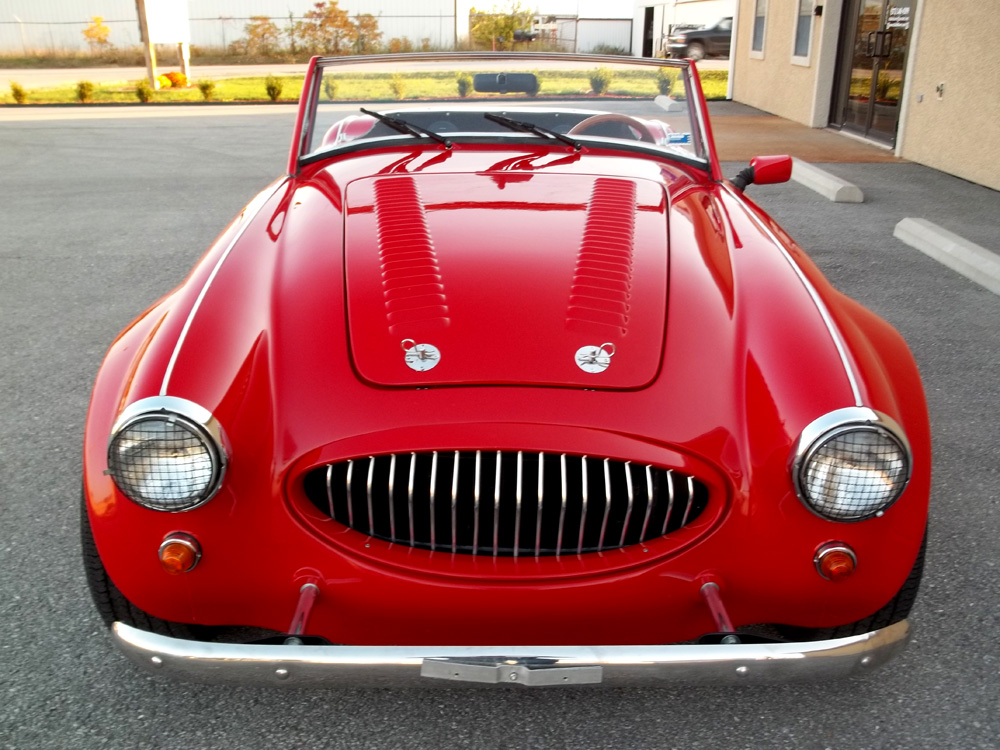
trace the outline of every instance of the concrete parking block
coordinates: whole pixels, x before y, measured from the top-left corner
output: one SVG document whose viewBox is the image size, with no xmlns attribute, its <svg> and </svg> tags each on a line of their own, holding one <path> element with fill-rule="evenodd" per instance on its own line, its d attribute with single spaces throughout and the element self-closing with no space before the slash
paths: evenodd
<svg viewBox="0 0 1000 750">
<path fill-rule="evenodd" d="M 800 183 L 834 202 L 849 203 L 864 203 L 863 191 L 855 185 L 809 163 L 793 157 L 792 180 Z"/>
<path fill-rule="evenodd" d="M 983 286 L 995 294 L 1000 295 L 1000 256 L 953 233 L 931 222 L 921 218 L 905 218 L 896 224 L 893 234 L 896 238 L 935 259 L 941 263 Z"/>
</svg>

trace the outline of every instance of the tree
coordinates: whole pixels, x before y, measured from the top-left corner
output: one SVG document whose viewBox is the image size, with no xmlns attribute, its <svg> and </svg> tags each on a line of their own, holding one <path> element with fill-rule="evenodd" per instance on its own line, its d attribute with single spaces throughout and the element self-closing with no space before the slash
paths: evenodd
<svg viewBox="0 0 1000 750">
<path fill-rule="evenodd" d="M 250 23 L 246 24 L 244 30 L 247 36 L 246 41 L 246 53 L 250 55 L 259 55 L 268 56 L 277 50 L 281 32 L 277 25 L 267 16 L 251 16 Z"/>
<path fill-rule="evenodd" d="M 326 54 L 339 55 L 347 53 L 355 42 L 358 30 L 350 20 L 348 12 L 339 8 L 337 0 L 328 0 L 328 2 L 316 2 L 312 10 L 306 12 L 303 20 L 295 24 L 295 36 L 301 43 L 304 49 L 311 54 Z"/>
<path fill-rule="evenodd" d="M 507 9 L 502 9 L 496 6 L 489 12 L 480 11 L 475 8 L 470 9 L 472 25 L 470 29 L 470 34 L 475 43 L 485 47 L 501 49 L 511 49 L 514 43 L 515 32 L 530 28 L 533 18 L 533 13 L 529 10 L 523 8 L 518 0 L 513 0 Z"/>
<path fill-rule="evenodd" d="M 96 54 L 108 50 L 111 46 L 109 39 L 111 29 L 103 23 L 103 17 L 99 16 L 91 16 L 91 22 L 82 32 L 92 52 Z"/>
<path fill-rule="evenodd" d="M 355 52 L 358 54 L 369 54 L 375 52 L 381 43 L 382 35 L 378 28 L 378 20 L 373 14 L 359 14 L 355 19 L 355 32 L 356 36 L 355 45 Z"/>
</svg>

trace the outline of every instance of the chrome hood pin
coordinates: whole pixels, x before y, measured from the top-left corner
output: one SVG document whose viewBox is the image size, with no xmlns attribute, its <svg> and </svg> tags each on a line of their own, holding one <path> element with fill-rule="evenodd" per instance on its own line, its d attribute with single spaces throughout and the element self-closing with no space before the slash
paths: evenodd
<svg viewBox="0 0 1000 750">
<path fill-rule="evenodd" d="M 407 366 L 416 371 L 423 372 L 434 368 L 440 361 L 440 351 L 434 346 L 430 344 L 417 344 L 413 339 L 406 339 L 401 342 L 401 346 L 404 352 L 405 362 Z"/>
<path fill-rule="evenodd" d="M 590 373 L 598 373 L 602 372 L 608 368 L 610 364 L 611 358 L 615 354 L 616 348 L 614 344 L 610 343 L 605 343 L 599 346 L 586 346 L 579 348 L 575 354 L 576 364 L 584 371 Z"/>
</svg>

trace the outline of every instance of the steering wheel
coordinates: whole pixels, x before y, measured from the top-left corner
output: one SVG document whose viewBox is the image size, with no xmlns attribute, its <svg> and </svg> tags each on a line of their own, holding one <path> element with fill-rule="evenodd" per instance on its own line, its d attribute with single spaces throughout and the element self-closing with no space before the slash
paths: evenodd
<svg viewBox="0 0 1000 750">
<path fill-rule="evenodd" d="M 578 123 L 569 130 L 567 135 L 581 135 L 595 129 L 600 129 L 600 126 L 607 124 L 617 124 L 626 126 L 632 134 L 638 133 L 637 140 L 653 143 L 658 142 L 647 125 L 639 119 L 630 116 L 613 113 L 590 116 Z"/>
</svg>

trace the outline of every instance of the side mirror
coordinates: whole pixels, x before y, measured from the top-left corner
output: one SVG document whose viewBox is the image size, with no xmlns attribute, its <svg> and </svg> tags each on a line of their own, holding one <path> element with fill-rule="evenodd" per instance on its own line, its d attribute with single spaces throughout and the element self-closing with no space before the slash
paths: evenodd
<svg viewBox="0 0 1000 750">
<path fill-rule="evenodd" d="M 791 157 L 787 155 L 768 155 L 754 157 L 751 161 L 749 166 L 743 170 L 732 180 L 732 184 L 741 191 L 750 184 L 774 184 L 786 182 L 791 178 L 793 162 Z"/>
</svg>

